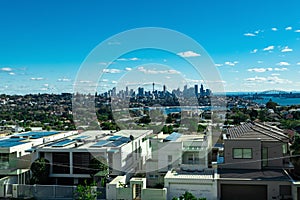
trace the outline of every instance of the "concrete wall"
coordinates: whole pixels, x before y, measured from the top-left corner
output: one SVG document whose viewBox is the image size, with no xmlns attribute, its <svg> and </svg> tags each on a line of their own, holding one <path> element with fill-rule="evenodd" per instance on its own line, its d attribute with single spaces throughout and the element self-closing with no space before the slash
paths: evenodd
<svg viewBox="0 0 300 200">
<path fill-rule="evenodd" d="M 196 181 L 192 179 L 182 180 L 183 179 L 175 181 L 171 180 L 165 180 L 165 186 L 167 189 L 167 199 L 170 200 L 174 197 L 178 197 L 185 193 L 186 191 L 190 192 L 195 196 L 198 198 L 204 197 L 208 200 L 216 200 L 217 198 L 217 181 L 203 180 L 196 180 Z"/>
<path fill-rule="evenodd" d="M 177 168 L 180 166 L 182 153 L 182 143 L 180 142 L 166 142 L 162 143 L 159 143 L 158 146 L 158 153 L 157 151 L 158 157 L 158 171 L 165 172 L 169 171 L 168 170 L 168 166 L 171 165 L 171 168 Z M 168 156 L 172 156 L 172 161 L 170 162 L 169 163 Z"/>
<path fill-rule="evenodd" d="M 258 139 L 249 139 L 245 140 L 241 139 L 235 139 L 233 140 L 224 140 L 224 163 L 222 166 L 222 168 L 245 169 L 261 169 L 261 141 Z M 233 149 L 235 148 L 252 148 L 252 159 L 234 159 L 233 156 Z"/>
</svg>

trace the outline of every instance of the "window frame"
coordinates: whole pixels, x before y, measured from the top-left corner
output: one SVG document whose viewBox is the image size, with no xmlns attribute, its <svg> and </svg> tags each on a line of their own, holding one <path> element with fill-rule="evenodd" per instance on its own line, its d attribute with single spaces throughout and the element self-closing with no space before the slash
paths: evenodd
<svg viewBox="0 0 300 200">
<path fill-rule="evenodd" d="M 232 148 L 232 158 L 235 159 L 253 159 L 253 152 L 252 148 Z M 241 150 L 241 157 L 237 157 L 235 154 L 235 150 Z M 250 150 L 251 155 L 250 157 L 246 157 L 245 154 L 244 150 L 245 151 L 246 150 Z"/>
</svg>

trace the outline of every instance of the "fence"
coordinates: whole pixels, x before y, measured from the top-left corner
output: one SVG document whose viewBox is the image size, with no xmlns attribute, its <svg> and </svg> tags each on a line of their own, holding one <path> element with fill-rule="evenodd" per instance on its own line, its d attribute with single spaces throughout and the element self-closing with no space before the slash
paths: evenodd
<svg viewBox="0 0 300 200">
<path fill-rule="evenodd" d="M 4 191 L 4 195 L 3 197 L 26 198 L 34 198 L 40 200 L 45 200 L 58 199 L 65 200 L 74 199 L 74 194 L 76 190 L 76 186 L 53 185 L 30 185 L 10 184 L 5 184 Z M 97 190 L 99 191 L 99 187 Z"/>
</svg>

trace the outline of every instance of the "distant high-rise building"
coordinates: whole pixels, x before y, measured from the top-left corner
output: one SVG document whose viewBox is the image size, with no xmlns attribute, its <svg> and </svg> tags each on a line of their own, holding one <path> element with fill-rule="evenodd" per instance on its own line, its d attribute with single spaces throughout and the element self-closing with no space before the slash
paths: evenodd
<svg viewBox="0 0 300 200">
<path fill-rule="evenodd" d="M 128 96 L 129 94 L 128 86 L 126 86 L 126 88 L 125 95 Z"/>
<path fill-rule="evenodd" d="M 198 97 L 198 86 L 197 84 L 194 86 L 195 92 L 196 97 Z"/>
<path fill-rule="evenodd" d="M 152 90 L 153 94 L 155 90 L 155 83 L 153 82 L 152 86 L 153 84 L 153 92 Z"/>
<path fill-rule="evenodd" d="M 163 92 L 166 93 L 166 85 L 163 85 Z"/>
<path fill-rule="evenodd" d="M 201 84 L 200 91 L 200 96 L 205 96 L 204 92 L 205 93 L 203 86 L 203 84 Z"/>
<path fill-rule="evenodd" d="M 210 89 L 206 89 L 206 96 L 210 96 L 212 93 Z"/>
<path fill-rule="evenodd" d="M 144 96 L 144 88 L 140 87 L 138 89 L 138 96 Z"/>
</svg>

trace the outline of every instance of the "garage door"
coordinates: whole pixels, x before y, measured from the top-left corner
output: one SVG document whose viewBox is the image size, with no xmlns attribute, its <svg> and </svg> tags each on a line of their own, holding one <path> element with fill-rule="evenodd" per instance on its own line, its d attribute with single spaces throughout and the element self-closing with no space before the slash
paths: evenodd
<svg viewBox="0 0 300 200">
<path fill-rule="evenodd" d="M 247 200 L 254 200 L 252 199 L 266 200 L 267 198 L 267 186 L 265 185 L 239 185 L 225 184 L 221 184 L 221 200 L 242 200 L 240 199 Z"/>
</svg>

